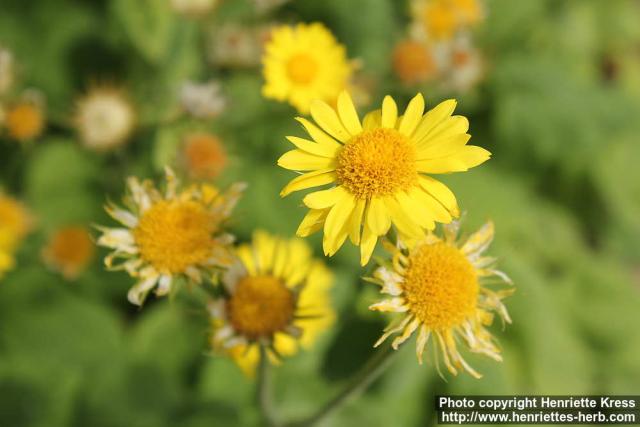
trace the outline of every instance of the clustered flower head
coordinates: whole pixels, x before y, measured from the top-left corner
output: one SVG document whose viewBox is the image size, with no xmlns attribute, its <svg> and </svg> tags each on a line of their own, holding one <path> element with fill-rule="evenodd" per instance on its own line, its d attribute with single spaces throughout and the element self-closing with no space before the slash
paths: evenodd
<svg viewBox="0 0 640 427">
<path fill-rule="evenodd" d="M 226 150 L 219 137 L 210 133 L 197 132 L 185 136 L 183 142 L 181 157 L 182 162 L 186 171 L 191 178 L 195 180 L 211 180 L 217 178 L 223 171 L 227 163 L 227 155 Z"/>
</svg>

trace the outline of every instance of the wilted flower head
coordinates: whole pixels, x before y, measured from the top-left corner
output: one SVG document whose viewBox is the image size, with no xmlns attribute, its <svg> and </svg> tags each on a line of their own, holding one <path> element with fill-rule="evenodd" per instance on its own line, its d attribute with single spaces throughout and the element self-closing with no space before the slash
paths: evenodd
<svg viewBox="0 0 640 427">
<path fill-rule="evenodd" d="M 263 88 L 263 95 L 268 98 L 288 102 L 302 113 L 308 113 L 312 100 L 320 100 L 333 103 L 341 91 L 346 89 L 354 67 L 348 60 L 344 46 L 338 42 L 330 31 L 322 23 L 300 24 L 293 27 L 285 25 L 274 28 L 265 49 L 263 60 L 265 84 Z"/>
<path fill-rule="evenodd" d="M 484 62 L 480 51 L 475 48 L 468 37 L 458 37 L 452 44 L 451 48 L 449 73 L 448 74 L 448 83 L 456 92 L 465 92 L 472 88 L 482 80 L 484 73 Z"/>
<path fill-rule="evenodd" d="M 227 161 L 227 156 L 226 151 L 221 141 L 217 136 L 206 133 L 195 133 L 193 134 L 188 134 L 184 139 L 182 150 L 182 160 L 186 170 L 191 178 L 199 180 L 209 180 L 218 177 L 225 168 Z"/>
<path fill-rule="evenodd" d="M 188 113 L 197 118 L 202 119 L 209 119 L 217 117 L 223 111 L 226 106 L 227 102 L 222 93 L 220 84 L 216 81 L 212 80 L 204 83 L 200 83 L 188 81 L 183 84 L 180 93 L 180 99 L 182 106 Z"/>
<path fill-rule="evenodd" d="M 255 27 L 243 26 L 236 24 L 227 24 L 214 28 L 211 32 L 209 38 L 208 56 L 211 63 L 217 66 L 245 68 L 259 66 L 263 51 L 265 40 L 268 36 L 272 27 L 271 25 L 266 25 Z"/>
<path fill-rule="evenodd" d="M 234 238 L 223 228 L 246 185 L 235 184 L 223 194 L 211 185 L 195 185 L 179 190 L 179 184 L 172 169 L 166 168 L 166 188 L 164 192 L 159 191 L 151 180 L 139 181 L 135 176 L 128 179 L 129 194 L 124 199 L 125 209 L 109 203 L 106 207 L 107 212 L 124 227 L 116 228 L 99 227 L 102 234 L 96 243 L 114 250 L 105 260 L 106 267 L 113 270 L 124 270 L 139 281 L 129 292 L 128 298 L 131 303 L 141 305 L 150 291 L 157 286 L 156 292 L 158 296 L 169 294 L 176 278 L 183 277 L 193 284 L 201 283 L 205 275 L 209 276 L 232 262 L 231 247 Z"/>
<path fill-rule="evenodd" d="M 45 262 L 50 268 L 61 273 L 66 278 L 70 280 L 76 279 L 84 270 L 93 257 L 95 250 L 93 242 L 86 227 L 82 226 L 67 226 L 57 230 L 50 236 L 48 241 L 42 251 L 42 255 Z"/>
<path fill-rule="evenodd" d="M 336 253 L 348 236 L 352 243 L 361 247 L 361 264 L 367 263 L 375 247 L 378 236 L 384 236 L 393 224 L 405 242 L 423 238 L 426 230 L 434 229 L 436 222 L 448 223 L 459 214 L 456 198 L 446 186 L 428 175 L 467 171 L 490 158 L 490 153 L 481 147 L 469 145 L 468 120 L 462 116 L 451 116 L 457 104 L 455 100 L 444 101 L 425 113 L 425 104 L 421 93 L 412 99 L 403 115 L 399 117 L 397 105 L 390 96 L 385 97 L 381 109 L 368 113 L 361 122 L 349 95 L 344 91 L 337 100 L 337 111 L 324 102 L 318 101 L 311 104 L 311 115 L 316 124 L 302 118 L 297 118 L 312 140 L 291 136 L 287 138 L 297 148 L 282 155 L 277 163 L 283 168 L 305 173 L 292 180 L 281 192 L 282 197 L 295 191 L 329 185 L 328 189 L 313 192 L 304 197 L 303 202 L 310 209 L 297 230 L 298 236 L 307 236 L 324 228 L 323 245 L 325 254 L 330 256 Z"/>
<path fill-rule="evenodd" d="M 223 277 L 225 296 L 209 304 L 214 329 L 211 340 L 214 349 L 229 354 L 248 375 L 252 374 L 259 360 L 259 344 L 269 349 L 269 358 L 276 363 L 281 356 L 290 356 L 296 353 L 300 345 L 305 348 L 309 348 L 319 334 L 333 322 L 334 315 L 330 302 L 329 291 L 334 277 L 321 261 L 314 259 L 308 245 L 300 239 L 281 239 L 257 230 L 251 245 L 242 245 L 236 250 L 238 259 Z"/>
<path fill-rule="evenodd" d="M 75 115 L 73 120 L 81 141 L 85 147 L 97 151 L 108 151 L 124 144 L 132 133 L 135 123 L 135 113 L 126 93 L 123 89 L 107 86 L 96 86 L 90 90 L 76 101 Z"/>
<path fill-rule="evenodd" d="M 46 120 L 44 103 L 42 97 L 36 92 L 29 92 L 24 95 L 21 100 L 13 104 L 10 104 L 6 110 L 4 120 L 5 126 L 10 137 L 18 141 L 23 142 L 33 140 L 41 135 L 45 127 Z"/>
<path fill-rule="evenodd" d="M 396 246 L 387 241 L 385 246 L 393 258 L 374 271 L 374 277 L 369 280 L 381 286 L 381 292 L 391 297 L 372 305 L 371 310 L 399 313 L 375 345 L 379 345 L 391 335 L 399 334 L 391 344 L 395 350 L 415 332 L 417 333 L 416 352 L 418 360 L 422 363 L 424 350 L 430 337 L 434 346 L 439 347 L 445 365 L 452 374 L 457 374 L 459 370 L 466 371 L 478 379 L 480 375 L 465 360 L 460 353 L 459 344 L 465 345 L 471 352 L 481 354 L 501 362 L 500 351 L 486 327 L 491 325 L 495 312 L 507 323 L 512 322 L 501 300 L 513 293 L 513 289 L 495 290 L 488 280 L 496 279 L 500 282 L 511 284 L 510 279 L 502 272 L 494 268 L 496 258 L 482 255 L 492 241 L 494 229 L 493 224 L 489 222 L 463 242 L 458 242 L 458 221 L 444 226 L 444 237 L 429 234 L 425 239 L 406 245 L 400 240 Z"/>
</svg>

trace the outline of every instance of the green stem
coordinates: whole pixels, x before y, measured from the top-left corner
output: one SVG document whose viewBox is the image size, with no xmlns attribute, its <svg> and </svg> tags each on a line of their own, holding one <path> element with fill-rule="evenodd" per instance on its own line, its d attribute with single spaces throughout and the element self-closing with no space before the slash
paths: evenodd
<svg viewBox="0 0 640 427">
<path fill-rule="evenodd" d="M 338 409 L 353 398 L 357 396 L 368 388 L 374 380 L 378 378 L 386 369 L 392 360 L 391 356 L 396 352 L 388 345 L 379 350 L 372 356 L 358 373 L 350 380 L 342 391 L 313 414 L 305 419 L 288 424 L 287 427 L 310 427 L 315 425 L 333 412 Z"/>
<path fill-rule="evenodd" d="M 280 425 L 277 421 L 272 404 L 271 393 L 271 371 L 266 348 L 263 344 L 259 344 L 260 354 L 258 370 L 257 387 L 256 399 L 262 415 L 265 425 L 271 427 L 279 427 Z"/>
</svg>

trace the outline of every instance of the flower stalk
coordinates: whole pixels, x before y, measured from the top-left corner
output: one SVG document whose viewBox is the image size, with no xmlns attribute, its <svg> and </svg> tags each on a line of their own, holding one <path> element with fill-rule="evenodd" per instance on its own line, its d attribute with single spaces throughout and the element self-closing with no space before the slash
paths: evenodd
<svg viewBox="0 0 640 427">
<path fill-rule="evenodd" d="M 262 344 L 259 347 L 260 355 L 259 359 L 257 383 L 256 395 L 256 399 L 265 425 L 269 427 L 278 427 L 280 426 L 275 415 L 272 402 L 271 385 L 271 373 L 266 346 Z"/>
</svg>

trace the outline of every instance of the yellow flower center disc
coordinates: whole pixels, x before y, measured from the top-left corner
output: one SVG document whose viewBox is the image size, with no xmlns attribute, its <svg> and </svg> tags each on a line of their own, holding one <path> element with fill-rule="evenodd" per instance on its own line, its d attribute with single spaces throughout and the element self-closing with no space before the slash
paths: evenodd
<svg viewBox="0 0 640 427">
<path fill-rule="evenodd" d="M 272 276 L 262 275 L 260 276 L 248 276 L 238 282 L 234 291 L 227 303 L 228 315 L 235 330 L 249 339 L 255 339 L 272 336 L 276 332 L 285 329 L 293 319 L 295 304 L 295 298 L 293 292 L 286 287 L 280 280 Z"/>
<path fill-rule="evenodd" d="M 141 257 L 159 271 L 174 274 L 183 272 L 190 266 L 199 264 L 204 262 L 210 257 L 214 243 L 212 237 L 216 227 L 216 221 L 212 214 L 206 210 L 202 204 L 194 201 L 186 201 L 175 200 L 157 202 L 147 211 L 143 215 L 133 233 L 140 250 Z"/>
<path fill-rule="evenodd" d="M 376 196 L 386 196 L 401 190 L 405 190 L 414 185 L 418 177 L 416 166 L 416 154 L 415 149 L 407 138 L 394 129 L 381 128 L 373 130 L 365 131 L 356 136 L 346 144 L 338 156 L 338 166 L 336 170 L 339 182 L 354 195 L 361 199 L 366 199 Z"/>
<path fill-rule="evenodd" d="M 476 307 L 479 288 L 477 277 L 474 267 L 458 249 L 443 242 L 419 247 L 411 254 L 408 267 L 402 287 L 412 313 L 424 324 L 430 329 L 438 331 L 459 325 L 469 316 L 473 313 Z"/>
<path fill-rule="evenodd" d="M 298 84 L 308 84 L 313 81 L 317 73 L 318 69 L 317 63 L 310 55 L 302 53 L 294 55 L 287 63 L 286 67 L 289 78 L 294 82 Z"/>
</svg>

